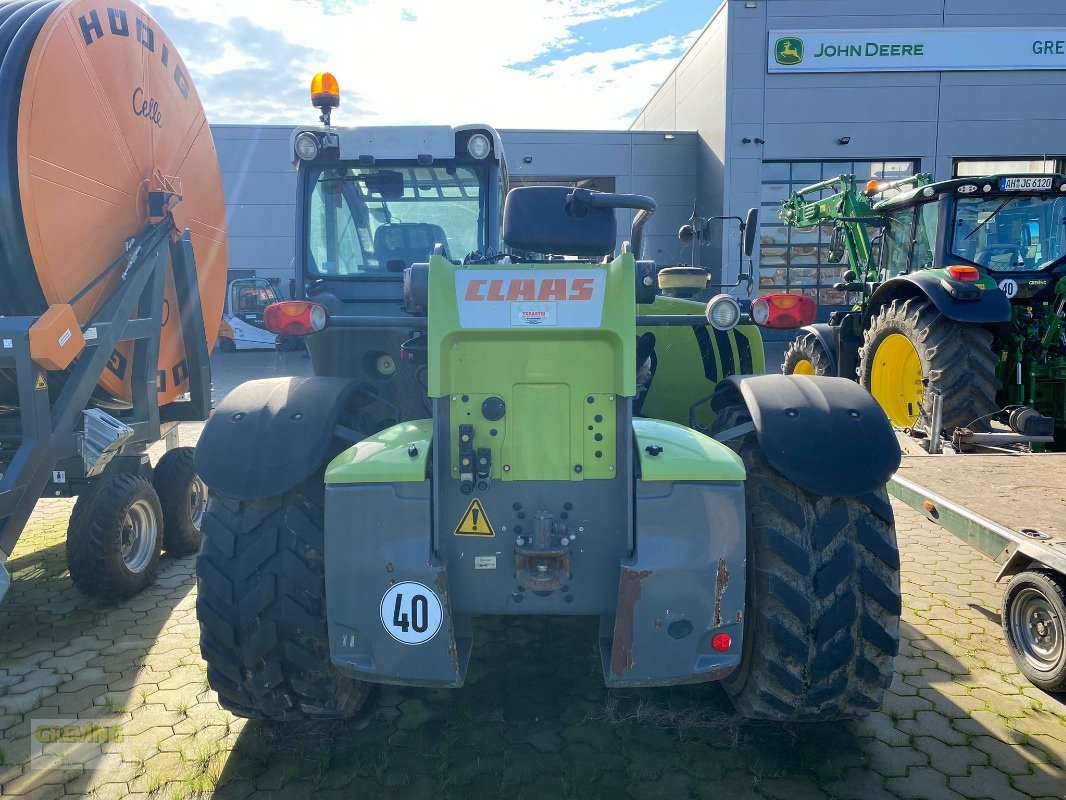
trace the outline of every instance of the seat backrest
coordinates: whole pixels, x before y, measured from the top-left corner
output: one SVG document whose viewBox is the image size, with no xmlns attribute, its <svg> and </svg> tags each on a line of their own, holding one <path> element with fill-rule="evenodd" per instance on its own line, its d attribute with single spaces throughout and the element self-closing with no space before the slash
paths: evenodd
<svg viewBox="0 0 1066 800">
<path fill-rule="evenodd" d="M 382 266 L 391 261 L 403 261 L 406 266 L 427 261 L 432 253 L 436 244 L 443 244 L 446 253 L 448 250 L 446 237 L 442 226 L 428 223 L 393 223 L 379 226 L 374 235 L 374 243 L 375 255 Z"/>
</svg>

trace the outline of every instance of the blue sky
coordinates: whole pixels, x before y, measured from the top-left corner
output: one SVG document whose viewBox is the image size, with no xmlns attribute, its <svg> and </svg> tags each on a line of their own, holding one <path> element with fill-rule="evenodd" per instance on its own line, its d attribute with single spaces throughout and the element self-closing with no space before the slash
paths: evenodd
<svg viewBox="0 0 1066 800">
<path fill-rule="evenodd" d="M 720 4 L 721 0 L 145 0 L 141 2 L 162 26 L 184 57 L 213 123 L 312 123 L 316 117 L 308 102 L 308 85 L 313 72 L 329 69 L 339 78 L 343 103 L 333 119 L 339 125 L 485 122 L 500 127 L 559 128 L 626 128 Z"/>
</svg>

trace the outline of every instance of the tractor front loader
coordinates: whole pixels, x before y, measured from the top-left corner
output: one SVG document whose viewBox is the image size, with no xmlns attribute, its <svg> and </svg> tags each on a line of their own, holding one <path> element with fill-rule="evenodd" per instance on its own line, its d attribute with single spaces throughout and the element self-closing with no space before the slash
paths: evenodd
<svg viewBox="0 0 1066 800">
<path fill-rule="evenodd" d="M 836 375 L 856 379 L 877 399 L 895 426 L 924 432 L 935 450 L 944 431 L 960 451 L 982 446 L 1062 447 L 1066 442 L 1066 273 L 1066 176 L 993 176 L 936 182 L 927 173 L 887 184 L 871 181 L 863 192 L 849 174 L 799 190 L 782 204 L 781 216 L 786 225 L 803 228 L 826 224 L 834 229 L 827 259 L 833 264 L 846 258 L 849 268 L 835 288 L 849 293 L 855 303 L 852 309 L 831 314 L 828 324 L 809 325 L 786 351 L 782 371 L 786 374 Z M 994 421 L 1003 426 L 990 432 Z"/>
<path fill-rule="evenodd" d="M 649 197 L 550 187 L 516 188 L 504 197 L 504 153 L 494 130 L 467 128 L 306 130 L 317 146 L 296 141 L 302 199 L 297 270 L 306 297 L 269 308 L 264 317 L 282 333 L 305 333 L 316 376 L 250 382 L 231 392 L 205 428 L 195 461 L 211 492 L 199 562 L 198 618 L 210 682 L 225 707 L 242 716 L 289 721 L 352 716 L 373 683 L 460 688 L 475 647 L 472 618 L 477 615 L 585 615 L 598 617 L 604 680 L 609 687 L 647 687 L 720 680 L 742 714 L 761 719 L 823 720 L 862 716 L 880 705 L 898 643 L 899 560 L 885 483 L 900 461 L 891 426 L 869 395 L 847 380 L 722 374 L 722 365 L 762 360 L 761 337 L 730 297 L 701 303 L 655 296 L 654 264 L 638 260 L 642 227 L 656 206 Z M 614 208 L 637 210 L 631 238 L 617 254 Z M 635 414 L 639 372 L 645 372 L 642 411 Z M 668 380 L 672 403 L 656 392 L 657 379 Z"/>
</svg>

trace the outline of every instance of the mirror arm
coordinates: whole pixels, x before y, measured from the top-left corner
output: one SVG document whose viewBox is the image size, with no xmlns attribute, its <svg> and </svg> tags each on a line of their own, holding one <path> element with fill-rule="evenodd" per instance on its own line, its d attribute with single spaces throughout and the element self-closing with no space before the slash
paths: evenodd
<svg viewBox="0 0 1066 800">
<path fill-rule="evenodd" d="M 640 260 L 642 253 L 642 246 L 643 228 L 655 212 L 654 205 L 651 209 L 641 208 L 634 218 L 632 226 L 631 239 L 632 250 L 636 259 Z"/>
</svg>

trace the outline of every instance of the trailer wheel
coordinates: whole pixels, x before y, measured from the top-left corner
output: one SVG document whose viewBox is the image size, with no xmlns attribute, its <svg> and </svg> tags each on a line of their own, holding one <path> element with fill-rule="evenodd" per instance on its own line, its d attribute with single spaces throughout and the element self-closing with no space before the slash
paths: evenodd
<svg viewBox="0 0 1066 800">
<path fill-rule="evenodd" d="M 162 512 L 156 491 L 147 480 L 133 473 L 118 473 L 96 479 L 77 499 L 69 522 L 67 536 L 67 559 L 72 581 L 77 589 L 88 596 L 107 601 L 115 601 L 129 598 L 141 591 L 152 582 L 160 553 Z"/>
<path fill-rule="evenodd" d="M 1044 570 L 1030 570 L 1016 575 L 1009 583 L 1003 599 L 1001 620 L 1010 652 L 1022 673 L 1037 687 L 1048 692 L 1066 691 L 1066 584 L 1061 577 Z"/>
<path fill-rule="evenodd" d="M 220 336 L 218 339 L 218 350 L 224 353 L 232 353 L 236 352 L 236 345 L 234 340 L 229 338 Z"/>
<path fill-rule="evenodd" d="M 208 680 L 224 708 L 241 717 L 269 719 L 284 722 L 348 718 L 356 714 L 368 693 L 368 684 L 341 674 L 330 660 L 325 612 L 323 508 L 305 489 L 297 488 L 287 494 L 261 501 L 241 501 L 211 493 L 203 526 L 204 540 L 197 562 L 198 587 L 197 614 L 200 625 L 202 654 L 208 665 Z"/>
<path fill-rule="evenodd" d="M 885 489 L 857 498 L 824 497 L 807 492 L 774 471 L 763 455 L 753 433 L 728 443 L 742 456 L 748 473 L 745 489 L 748 512 L 748 592 L 742 664 L 722 684 L 739 712 L 750 719 L 812 721 L 860 718 L 879 708 L 893 673 L 893 660 L 898 650 L 901 603 L 898 554 L 891 507 Z M 715 429 L 725 430 L 751 421 L 746 408 L 740 404 L 720 411 Z"/>
<path fill-rule="evenodd" d="M 806 333 L 796 338 L 785 351 L 782 366 L 782 373 L 819 376 L 832 375 L 829 355 L 821 341 L 814 334 Z"/>
<path fill-rule="evenodd" d="M 178 447 L 166 452 L 156 465 L 153 476 L 153 484 L 159 497 L 163 516 L 163 548 L 172 556 L 183 556 L 197 551 L 200 545 L 202 519 L 207 506 L 208 492 L 207 486 L 196 473 L 193 461 L 194 447 Z"/>
<path fill-rule="evenodd" d="M 981 432 L 989 428 L 990 417 L 1000 408 L 995 399 L 1000 385 L 995 372 L 998 359 L 992 348 L 992 333 L 978 325 L 955 322 L 942 315 L 930 301 L 923 297 L 895 300 L 876 312 L 864 334 L 864 343 L 860 352 L 859 382 L 883 407 L 894 427 L 929 426 L 932 408 L 924 386 L 939 389 L 943 397 L 942 428 L 950 432 L 962 426 Z"/>
</svg>

